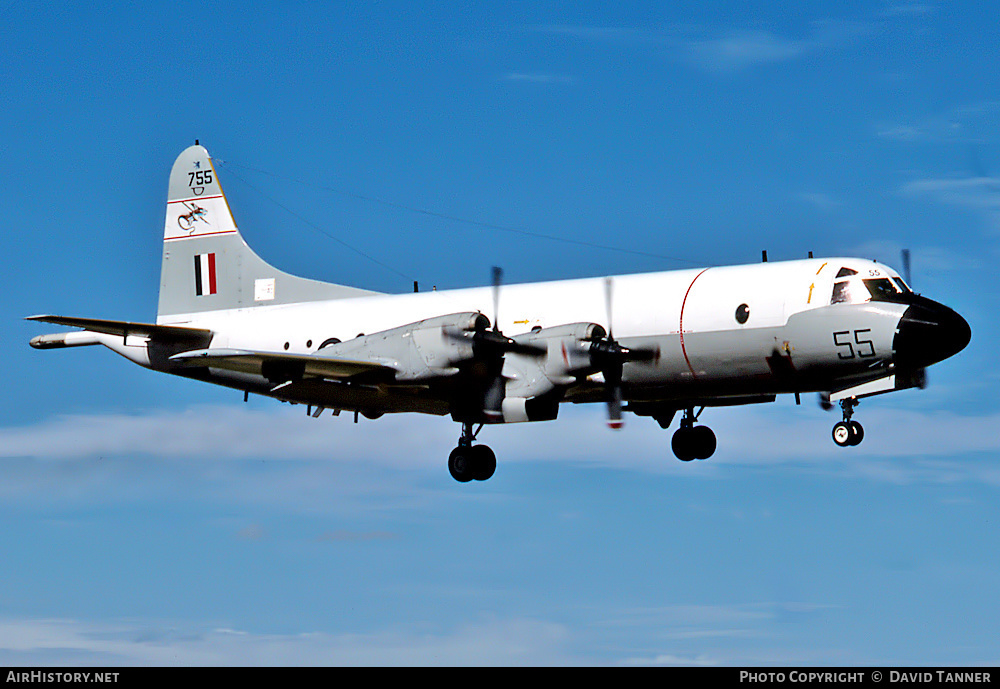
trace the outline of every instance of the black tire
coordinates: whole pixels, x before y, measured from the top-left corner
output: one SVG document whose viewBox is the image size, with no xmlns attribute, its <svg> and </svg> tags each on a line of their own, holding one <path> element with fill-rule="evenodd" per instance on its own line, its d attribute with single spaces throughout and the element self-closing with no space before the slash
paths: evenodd
<svg viewBox="0 0 1000 689">
<path fill-rule="evenodd" d="M 717 447 L 717 439 L 713 431 L 708 426 L 696 426 L 690 430 L 694 457 L 699 460 L 703 460 L 707 459 L 713 455 Z"/>
<path fill-rule="evenodd" d="M 463 483 L 468 482 L 476 477 L 474 469 L 475 465 L 474 454 L 471 447 L 459 447 L 455 448 L 450 454 L 448 462 L 448 467 L 451 474 L 455 480 Z"/>
<path fill-rule="evenodd" d="M 692 437 L 691 429 L 685 428 L 681 428 L 675 432 L 672 438 L 672 449 L 675 455 L 679 460 L 687 462 L 692 461 L 695 457 L 695 446 Z"/>
<path fill-rule="evenodd" d="M 864 430 L 861 424 L 855 421 L 850 421 L 851 437 L 848 443 L 852 446 L 856 446 L 860 444 L 864 437 Z"/>
<path fill-rule="evenodd" d="M 472 454 L 474 479 L 480 481 L 485 481 L 492 477 L 496 469 L 496 457 L 491 448 L 485 445 L 477 445 L 470 448 Z"/>
</svg>

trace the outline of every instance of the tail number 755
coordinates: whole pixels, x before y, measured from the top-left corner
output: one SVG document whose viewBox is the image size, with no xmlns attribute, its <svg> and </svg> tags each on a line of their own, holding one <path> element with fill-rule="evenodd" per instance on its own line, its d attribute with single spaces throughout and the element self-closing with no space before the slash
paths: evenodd
<svg viewBox="0 0 1000 689">
<path fill-rule="evenodd" d="M 832 332 L 833 340 L 838 349 L 838 356 L 842 361 L 856 358 L 870 358 L 876 356 L 875 346 L 872 340 L 866 338 L 872 330 L 867 328 L 851 331 L 847 330 Z"/>
</svg>

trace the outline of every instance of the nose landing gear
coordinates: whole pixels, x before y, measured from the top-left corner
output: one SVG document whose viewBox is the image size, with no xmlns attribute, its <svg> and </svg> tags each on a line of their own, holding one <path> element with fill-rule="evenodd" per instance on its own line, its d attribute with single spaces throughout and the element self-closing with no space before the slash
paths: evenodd
<svg viewBox="0 0 1000 689">
<path fill-rule="evenodd" d="M 851 419 L 855 407 L 858 403 L 858 399 L 853 397 L 842 400 L 840 404 L 843 411 L 843 420 L 834 425 L 832 432 L 832 436 L 834 441 L 837 445 L 842 447 L 859 445 L 862 441 L 864 436 L 864 430 L 860 423 Z"/>
</svg>

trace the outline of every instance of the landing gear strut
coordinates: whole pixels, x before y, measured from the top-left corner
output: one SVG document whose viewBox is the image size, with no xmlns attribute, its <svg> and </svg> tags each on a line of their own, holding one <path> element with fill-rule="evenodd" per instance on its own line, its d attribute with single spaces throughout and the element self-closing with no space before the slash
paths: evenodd
<svg viewBox="0 0 1000 689">
<path fill-rule="evenodd" d="M 851 419 L 854 411 L 854 407 L 858 404 L 857 398 L 846 398 L 840 402 L 843 413 L 843 420 L 834 425 L 832 432 L 833 441 L 840 447 L 853 446 L 860 444 L 864 436 L 864 430 L 860 423 Z"/>
<path fill-rule="evenodd" d="M 450 454 L 448 464 L 449 470 L 453 478 L 460 482 L 467 482 L 473 480 L 485 481 L 494 474 L 496 467 L 496 457 L 493 451 L 486 445 L 473 445 L 476 436 L 482 428 L 482 423 L 474 433 L 471 422 L 463 422 L 461 435 L 457 446 Z"/>
<path fill-rule="evenodd" d="M 716 451 L 717 441 L 714 433 L 708 426 L 695 426 L 694 424 L 701 412 L 695 414 L 692 407 L 685 411 L 680 423 L 680 428 L 674 434 L 672 438 L 672 449 L 677 458 L 685 462 L 697 459 L 701 460 L 709 458 Z"/>
</svg>

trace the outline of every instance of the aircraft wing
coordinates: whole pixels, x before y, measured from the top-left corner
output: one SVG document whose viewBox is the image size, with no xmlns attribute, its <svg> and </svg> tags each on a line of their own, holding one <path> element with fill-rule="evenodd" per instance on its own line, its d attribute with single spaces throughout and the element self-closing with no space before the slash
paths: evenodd
<svg viewBox="0 0 1000 689">
<path fill-rule="evenodd" d="M 362 374 L 375 374 L 393 379 L 396 372 L 394 368 L 373 362 L 306 354 L 295 354 L 218 348 L 194 350 L 173 355 L 170 360 L 188 367 L 207 367 L 263 375 L 275 382 L 299 379 L 305 376 L 343 380 Z"/>
<path fill-rule="evenodd" d="M 26 320 L 36 321 L 81 328 L 91 332 L 115 335 L 126 337 L 131 335 L 178 341 L 196 341 L 208 339 L 214 334 L 211 330 L 179 326 L 74 317 L 66 317 L 50 315 L 27 316 Z"/>
</svg>

